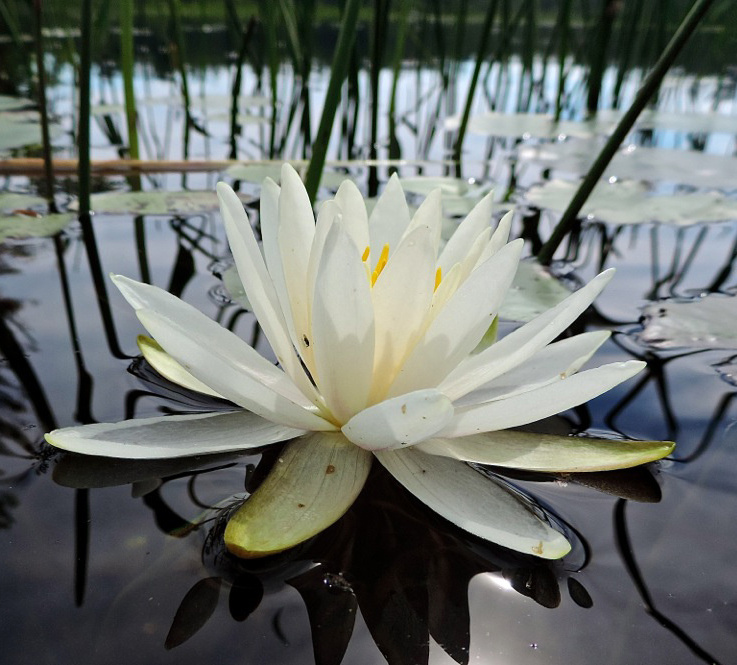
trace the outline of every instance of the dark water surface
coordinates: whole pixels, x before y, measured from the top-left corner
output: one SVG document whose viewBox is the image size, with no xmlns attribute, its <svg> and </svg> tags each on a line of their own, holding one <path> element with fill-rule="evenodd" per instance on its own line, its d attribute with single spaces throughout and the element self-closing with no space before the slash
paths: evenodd
<svg viewBox="0 0 737 665">
<path fill-rule="evenodd" d="M 2 308 L 0 390 L 2 401 L 0 457 L 0 660 L 6 664 L 145 663 L 337 663 L 345 643 L 347 664 L 400 663 L 676 663 L 734 663 L 737 541 L 736 418 L 735 389 L 720 377 L 713 365 L 731 356 L 729 350 L 651 352 L 637 342 L 639 308 L 654 295 L 652 273 L 666 274 L 669 265 L 653 267 L 651 225 L 620 234 L 604 264 L 619 267 L 617 277 L 578 327 L 611 326 L 620 332 L 596 355 L 597 364 L 635 356 L 650 360 L 646 372 L 582 408 L 539 426 L 552 431 L 588 431 L 646 439 L 674 439 L 678 444 L 673 459 L 636 471 L 560 478 L 522 473 L 509 480 L 536 497 L 553 512 L 574 543 L 573 552 L 561 562 L 547 563 L 474 540 L 425 509 L 377 467 L 359 501 L 337 525 L 298 550 L 254 564 L 226 556 L 218 539 L 219 514 L 256 481 L 274 454 L 138 463 L 59 454 L 42 444 L 42 432 L 58 426 L 207 408 L 206 404 L 157 378 L 137 357 L 138 321 L 105 277 L 109 271 L 140 278 L 134 217 L 97 215 L 93 224 L 100 267 L 95 275 L 78 226 L 62 238 L 6 242 L 0 251 Z M 219 279 L 211 273 L 227 262 L 227 246 L 217 215 L 143 218 L 151 282 L 173 291 L 252 341 L 255 330 L 252 318 L 224 300 Z M 705 289 L 724 266 L 734 233 L 733 224 L 684 230 L 659 227 L 659 244 L 690 249 L 700 232 L 706 236 L 678 284 L 662 285 L 656 295 L 693 295 Z M 574 274 L 586 280 L 599 268 L 600 232 L 593 228 L 583 236 Z M 96 293 L 94 276 L 109 295 L 109 304 Z M 737 286 L 728 265 L 724 291 Z"/>
</svg>

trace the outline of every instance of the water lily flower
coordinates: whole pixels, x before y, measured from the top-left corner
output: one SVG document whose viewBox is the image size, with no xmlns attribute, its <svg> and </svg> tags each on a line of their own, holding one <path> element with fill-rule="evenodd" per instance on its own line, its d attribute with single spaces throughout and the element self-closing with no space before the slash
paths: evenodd
<svg viewBox="0 0 737 665">
<path fill-rule="evenodd" d="M 274 365 L 237 336 L 164 290 L 117 275 L 112 278 L 152 337 L 139 342 L 144 356 L 161 375 L 185 387 L 229 400 L 237 410 L 158 417 L 61 429 L 45 435 L 51 445 L 79 453 L 128 458 L 160 458 L 249 449 L 290 440 L 262 485 L 231 518 L 224 536 L 229 549 L 240 556 L 260 556 L 286 549 L 320 532 L 343 515 L 362 489 L 374 457 L 414 495 L 445 518 L 473 534 L 517 550 L 555 559 L 571 549 L 565 538 L 506 485 L 479 473 L 466 462 L 548 471 L 592 471 L 630 466 L 664 457 L 673 444 L 538 436 L 506 430 L 547 417 L 592 399 L 639 372 L 645 363 L 629 360 L 578 372 L 609 334 L 593 331 L 551 343 L 588 307 L 612 276 L 612 270 L 602 273 L 563 302 L 492 344 L 485 338 L 515 274 L 524 241 L 508 241 L 511 219 L 508 215 L 492 230 L 492 196 L 485 197 L 468 215 L 441 251 L 441 192 L 432 192 L 411 218 L 399 180 L 392 176 L 370 216 L 357 186 L 345 180 L 334 198 L 321 206 L 316 220 L 300 176 L 288 165 L 282 168 L 281 186 L 266 178 L 261 193 L 261 250 L 240 200 L 226 184 L 217 185 L 227 236 L 246 295 L 279 363 Z"/>
</svg>

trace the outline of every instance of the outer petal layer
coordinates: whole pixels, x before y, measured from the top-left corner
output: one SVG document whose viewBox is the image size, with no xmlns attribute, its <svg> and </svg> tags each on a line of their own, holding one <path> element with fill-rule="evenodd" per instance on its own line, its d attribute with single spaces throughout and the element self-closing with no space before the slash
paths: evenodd
<svg viewBox="0 0 737 665">
<path fill-rule="evenodd" d="M 231 552 L 245 558 L 256 558 L 279 552 L 299 544 L 325 529 L 339 519 L 353 503 L 363 487 L 372 463 L 372 455 L 348 442 L 339 434 L 313 434 L 287 445 L 275 465 L 262 484 L 231 518 L 226 528 L 224 537 L 226 545 Z"/>
<path fill-rule="evenodd" d="M 241 450 L 260 447 L 300 436 L 304 431 L 275 424 L 247 411 L 226 412 L 163 416 L 130 420 L 114 423 L 101 423 L 55 430 L 45 435 L 46 441 L 56 447 L 73 452 L 108 457 L 135 459 L 153 459 L 188 456 Z"/>
<path fill-rule="evenodd" d="M 519 495 L 506 487 L 503 483 L 484 476 L 464 463 L 438 456 L 424 454 L 415 448 L 376 453 L 377 458 L 394 477 L 421 501 L 442 516 L 468 532 L 490 541 L 518 551 L 549 559 L 561 558 L 570 551 L 570 545 L 561 533 L 553 529 L 532 511 Z"/>
<path fill-rule="evenodd" d="M 418 449 L 427 453 L 467 461 L 504 467 L 546 472 L 591 472 L 626 468 L 658 460 L 670 454 L 675 447 L 675 443 L 664 441 L 628 441 L 583 437 L 572 437 L 506 430 L 452 439 L 431 439 L 418 445 Z"/>
<path fill-rule="evenodd" d="M 483 432 L 497 431 L 530 423 L 561 412 L 588 401 L 609 390 L 615 386 L 633 376 L 645 367 L 645 363 L 641 361 L 629 361 L 610 364 L 576 374 L 564 380 L 507 398 L 458 409 L 451 423 L 440 433 L 440 437 L 456 437 Z"/>
</svg>

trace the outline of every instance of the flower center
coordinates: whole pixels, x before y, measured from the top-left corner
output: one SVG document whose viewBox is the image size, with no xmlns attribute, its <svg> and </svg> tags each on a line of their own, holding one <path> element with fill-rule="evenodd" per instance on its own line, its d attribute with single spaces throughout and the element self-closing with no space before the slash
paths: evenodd
<svg viewBox="0 0 737 665">
<path fill-rule="evenodd" d="M 382 249 L 379 259 L 377 262 L 376 266 L 370 276 L 371 287 L 373 287 L 387 264 L 389 251 L 389 244 L 385 244 Z M 434 291 L 436 291 L 440 284 L 442 279 L 442 270 L 440 266 L 436 270 L 434 285 Z M 365 264 L 368 260 L 370 255 L 370 246 L 367 246 L 364 251 L 362 256 L 362 260 Z M 367 275 L 369 270 L 367 265 Z"/>
</svg>

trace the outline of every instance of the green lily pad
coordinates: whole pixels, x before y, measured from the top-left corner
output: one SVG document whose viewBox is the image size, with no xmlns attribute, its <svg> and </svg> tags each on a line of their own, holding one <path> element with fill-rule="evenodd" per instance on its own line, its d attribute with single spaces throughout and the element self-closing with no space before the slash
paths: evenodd
<svg viewBox="0 0 737 665">
<path fill-rule="evenodd" d="M 731 156 L 711 154 L 694 151 L 636 146 L 630 145 L 619 151 L 604 171 L 603 179 L 628 179 L 652 182 L 667 182 L 683 184 L 701 188 L 733 190 L 737 188 L 737 158 Z M 575 175 L 584 174 L 589 170 L 603 146 L 602 140 L 573 140 L 533 146 L 521 146 L 518 150 L 518 158 L 522 161 L 529 161 Z"/>
<path fill-rule="evenodd" d="M 507 113 L 491 112 L 485 114 L 471 117 L 468 124 L 468 132 L 475 134 L 502 137 L 524 137 L 547 138 L 551 139 L 568 136 L 585 138 L 602 133 L 609 133 L 616 124 L 610 120 L 577 121 L 563 120 L 555 121 L 552 115 L 525 113 Z"/>
<path fill-rule="evenodd" d="M 499 311 L 500 318 L 508 320 L 527 322 L 563 301 L 571 292 L 553 275 L 536 261 L 533 259 L 520 262 L 516 275 Z"/>
<path fill-rule="evenodd" d="M 256 164 L 237 164 L 230 167 L 224 173 L 234 179 L 260 184 L 264 179 L 268 177 L 277 182 L 280 180 L 281 166 L 275 163 L 260 163 Z"/>
<path fill-rule="evenodd" d="M 24 98 L 0 95 L 0 111 L 12 111 L 26 108 L 35 104 L 33 100 Z"/>
<path fill-rule="evenodd" d="M 715 112 L 703 113 L 677 113 L 648 109 L 643 111 L 637 119 L 635 126 L 641 129 L 660 129 L 690 133 L 718 133 L 737 134 L 737 115 L 729 115 Z M 619 111 L 600 111 L 597 115 L 597 120 L 614 123 L 619 122 L 623 114 Z"/>
<path fill-rule="evenodd" d="M 21 214 L 0 216 L 0 241 L 9 238 L 20 239 L 24 238 L 52 236 L 60 231 L 77 217 L 71 213 L 61 213 L 37 217 Z"/>
<path fill-rule="evenodd" d="M 716 222 L 737 219 L 737 201 L 714 191 L 699 193 L 680 193 L 650 196 L 644 184 L 631 181 L 617 181 L 612 183 L 600 182 L 582 208 L 580 215 L 616 224 L 636 224 L 658 222 L 681 226 L 705 222 Z M 524 202 L 545 209 L 560 213 L 565 210 L 579 187 L 577 183 L 560 180 L 552 180 L 543 185 L 530 188 L 524 196 Z"/>
<path fill-rule="evenodd" d="M 653 303 L 643 308 L 642 313 L 643 330 L 638 336 L 639 340 L 650 346 L 661 349 L 682 348 L 737 349 L 737 297 L 720 294 L 710 294 L 696 300 L 686 301 L 667 300 Z"/>
<path fill-rule="evenodd" d="M 168 215 L 188 215 L 214 211 L 219 209 L 219 203 L 215 191 L 189 191 L 169 192 L 165 191 L 127 192 L 107 192 L 91 195 L 91 207 L 94 212 L 100 214 Z M 246 202 L 250 202 L 250 197 L 240 197 Z"/>
<path fill-rule="evenodd" d="M 27 194 L 22 194 L 10 192 L 0 192 L 0 211 L 4 213 L 10 213 L 21 208 L 25 210 L 46 205 L 46 201 L 43 197 Z"/>
</svg>

